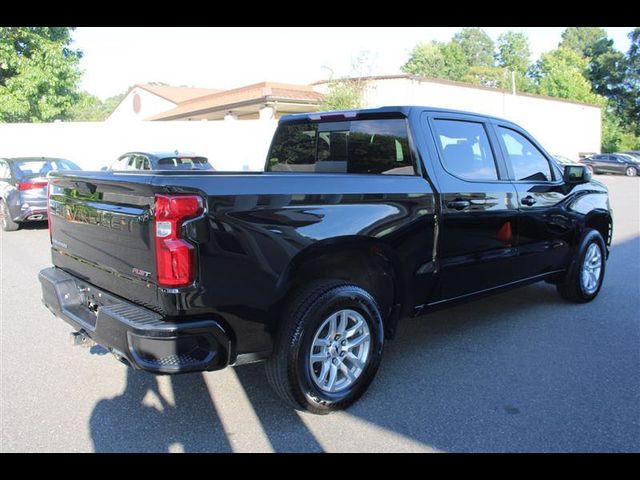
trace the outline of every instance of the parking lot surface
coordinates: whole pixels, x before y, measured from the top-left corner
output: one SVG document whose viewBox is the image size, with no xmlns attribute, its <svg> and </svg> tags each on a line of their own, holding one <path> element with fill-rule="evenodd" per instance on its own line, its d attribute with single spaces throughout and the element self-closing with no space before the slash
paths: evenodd
<svg viewBox="0 0 640 480">
<path fill-rule="evenodd" d="M 562 301 L 551 284 L 541 283 L 401 323 L 396 340 L 387 343 L 382 366 L 369 391 L 349 410 L 323 417 L 300 413 L 284 405 L 269 388 L 262 363 L 208 373 L 158 377 L 126 368 L 100 347 L 85 348 L 69 346 L 70 327 L 53 317 L 41 303 L 37 272 L 50 264 L 49 237 L 46 225 L 0 234 L 0 398 L 1 451 L 58 452 L 245 452 L 249 451 L 308 452 L 403 452 L 436 451 L 455 452 L 619 452 L 640 451 L 640 178 L 596 176 L 608 185 L 614 213 L 614 239 L 603 288 L 596 300 L 583 306 Z"/>
</svg>

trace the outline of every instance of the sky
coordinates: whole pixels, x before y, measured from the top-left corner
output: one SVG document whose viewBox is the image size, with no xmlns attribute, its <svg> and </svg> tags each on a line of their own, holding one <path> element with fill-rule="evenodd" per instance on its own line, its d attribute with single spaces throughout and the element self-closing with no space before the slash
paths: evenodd
<svg viewBox="0 0 640 480">
<path fill-rule="evenodd" d="M 207 88 L 228 89 L 268 80 L 289 83 L 308 83 L 327 78 L 353 74 L 353 61 L 366 52 L 368 70 L 361 73 L 377 75 L 401 73 L 400 68 L 406 61 L 412 48 L 418 43 L 432 40 L 447 41 L 463 27 L 156 27 L 78 27 L 73 33 L 73 47 L 84 51 L 80 66 L 84 72 L 81 88 L 103 99 L 126 91 L 129 86 L 137 83 L 158 82 Z M 528 36 L 534 61 L 544 52 L 557 48 L 564 27 L 482 27 L 495 42 L 500 34 L 510 30 L 524 33 Z M 634 27 L 604 27 L 617 49 L 626 52 L 631 44 L 627 35 Z"/>
</svg>

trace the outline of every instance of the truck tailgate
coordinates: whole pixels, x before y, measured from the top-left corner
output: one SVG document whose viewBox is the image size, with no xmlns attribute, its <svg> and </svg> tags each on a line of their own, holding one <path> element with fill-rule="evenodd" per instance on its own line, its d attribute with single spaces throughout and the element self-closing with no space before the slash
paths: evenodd
<svg viewBox="0 0 640 480">
<path fill-rule="evenodd" d="M 152 209 L 154 205 L 154 196 L 149 176 L 95 172 L 75 172 L 51 177 L 50 198 L 50 224 L 52 239 L 52 258 L 53 264 L 94 285 L 158 311 L 157 287 L 155 283 L 155 262 Z"/>
</svg>

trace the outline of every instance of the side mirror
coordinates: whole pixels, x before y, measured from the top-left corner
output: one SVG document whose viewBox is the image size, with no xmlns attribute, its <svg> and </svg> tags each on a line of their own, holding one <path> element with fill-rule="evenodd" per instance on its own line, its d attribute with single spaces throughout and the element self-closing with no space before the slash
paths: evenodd
<svg viewBox="0 0 640 480">
<path fill-rule="evenodd" d="M 103 171 L 107 171 L 108 169 L 108 167 L 104 166 L 99 170 Z"/>
<path fill-rule="evenodd" d="M 592 177 L 591 171 L 586 166 L 582 165 L 568 165 L 564 167 L 563 179 L 565 183 L 570 184 L 575 184 L 586 183 L 590 181 Z"/>
</svg>

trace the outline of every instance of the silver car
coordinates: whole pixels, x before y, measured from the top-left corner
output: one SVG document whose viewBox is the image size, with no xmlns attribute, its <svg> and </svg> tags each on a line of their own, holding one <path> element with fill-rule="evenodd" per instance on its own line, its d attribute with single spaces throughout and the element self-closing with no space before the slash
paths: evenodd
<svg viewBox="0 0 640 480">
<path fill-rule="evenodd" d="M 4 231 L 11 231 L 18 230 L 23 222 L 40 221 L 47 219 L 47 195 L 48 185 L 47 174 L 52 171 L 61 170 L 81 170 L 76 164 L 68 160 L 56 158 L 38 157 L 23 157 L 19 158 L 0 158 L 0 224 Z"/>
</svg>

